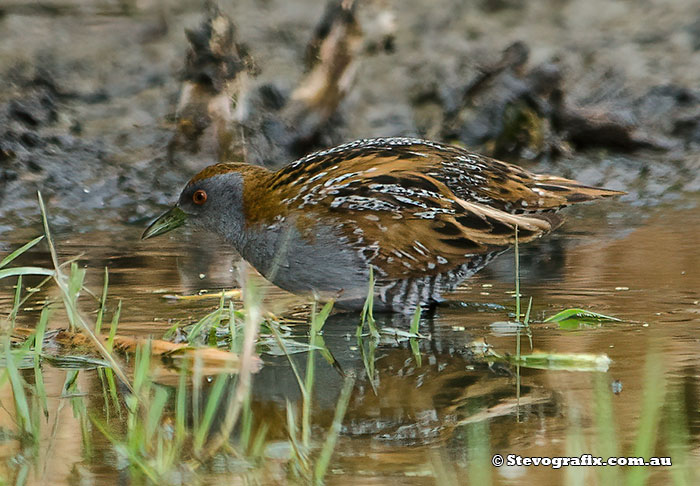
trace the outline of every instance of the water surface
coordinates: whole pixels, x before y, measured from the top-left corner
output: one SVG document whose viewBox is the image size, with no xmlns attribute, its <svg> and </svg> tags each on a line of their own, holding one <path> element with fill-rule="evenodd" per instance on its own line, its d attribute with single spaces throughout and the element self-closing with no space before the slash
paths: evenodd
<svg viewBox="0 0 700 486">
<path fill-rule="evenodd" d="M 522 369 L 522 396 L 517 407 L 515 379 L 509 366 L 490 366 L 472 355 L 473 344 L 486 342 L 501 354 L 515 352 L 515 335 L 496 323 L 512 319 L 514 308 L 514 263 L 511 251 L 450 295 L 446 303 L 422 318 L 420 331 L 432 337 L 420 342 L 421 366 L 406 342 L 388 340 L 379 345 L 375 355 L 377 394 L 370 387 L 354 334 L 359 315 L 350 313 L 332 314 L 324 330 L 324 340 L 345 373 L 354 369 L 358 376 L 331 467 L 330 484 L 436 484 L 436 479 L 465 478 L 477 435 L 485 439 L 487 455 L 571 456 L 572 427 L 579 426 L 585 452 L 596 454 L 598 434 L 594 393 L 596 380 L 602 381 L 613 403 L 617 439 L 622 455 L 632 455 L 645 393 L 682 390 L 691 445 L 700 442 L 698 339 L 700 332 L 700 213 L 691 197 L 666 207 L 644 210 L 622 201 L 590 205 L 571 211 L 565 225 L 554 234 L 521 248 L 521 291 L 526 301 L 532 295 L 533 343 L 536 352 L 606 354 L 612 361 L 608 373 Z M 144 243 L 138 239 L 142 227 L 128 224 L 111 233 L 78 234 L 63 230 L 55 235 L 61 260 L 78 257 L 79 264 L 88 267 L 87 285 L 99 293 L 103 266 L 109 269 L 111 302 L 124 301 L 119 334 L 160 337 L 173 325 L 193 323 L 215 307 L 219 301 L 169 301 L 163 294 L 187 294 L 236 287 L 236 255 L 205 233 L 178 233 Z M 111 484 L 123 477 L 114 448 L 93 429 L 90 455 L 77 432 L 78 422 L 61 393 L 67 370 L 44 367 L 52 421 L 43 444 L 51 444 L 41 474 L 55 484 L 71 484 L 87 476 L 97 484 Z M 300 404 L 299 389 L 285 357 L 263 356 L 265 365 L 254 381 L 254 412 L 273 424 L 271 439 L 285 440 L 285 401 Z M 314 423 L 320 433 L 329 426 L 343 379 L 335 369 L 321 360 L 316 381 Z M 570 471 L 539 467 L 488 467 L 494 484 L 559 484 Z M 580 307 L 623 319 L 573 330 L 540 321 L 568 307 Z M 79 373 L 79 388 L 86 395 L 89 413 L 103 415 L 102 390 L 94 370 Z M 306 303 L 267 284 L 265 306 L 281 315 L 304 308 Z M 40 300 L 58 296 L 50 289 L 29 301 L 17 324 L 31 326 L 36 321 Z M 652 352 L 660 353 L 664 384 L 645 382 L 645 364 Z M 18 263 L 49 265 L 47 252 L 37 246 Z M 13 233 L 6 247 L 13 247 L 39 233 L 39 226 Z M 13 294 L 7 279 L 0 291 L 0 309 L 9 310 Z M 670 477 L 667 467 L 652 471 L 651 484 L 666 484 Z M 399 316 L 379 316 L 380 325 L 402 327 L 407 323 Z M 307 325 L 291 323 L 298 340 L 307 341 Z M 4 460 L 17 452 L 9 441 L 0 448 Z M 6 383 L 0 391 L 3 404 L 11 404 L 11 390 Z M 662 429 L 658 431 L 657 455 L 666 456 Z M 224 477 L 212 470 L 204 479 L 213 483 Z M 94 297 L 82 296 L 86 308 L 94 309 Z M 51 323 L 57 328 L 66 322 L 57 316 Z M 690 449 L 692 461 L 700 459 L 696 447 Z M 11 466 L 5 466 L 5 477 L 15 477 Z M 613 382 L 623 391 L 613 394 Z M 522 340 L 524 352 L 529 352 L 529 344 Z"/>
</svg>

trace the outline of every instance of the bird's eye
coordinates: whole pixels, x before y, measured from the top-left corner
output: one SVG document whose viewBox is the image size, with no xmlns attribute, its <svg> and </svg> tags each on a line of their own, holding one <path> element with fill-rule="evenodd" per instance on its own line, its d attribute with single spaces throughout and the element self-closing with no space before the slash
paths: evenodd
<svg viewBox="0 0 700 486">
<path fill-rule="evenodd" d="M 198 205 L 202 205 L 206 202 L 207 198 L 207 193 L 203 190 L 199 190 L 195 191 L 192 196 L 192 199 L 194 203 Z"/>
</svg>

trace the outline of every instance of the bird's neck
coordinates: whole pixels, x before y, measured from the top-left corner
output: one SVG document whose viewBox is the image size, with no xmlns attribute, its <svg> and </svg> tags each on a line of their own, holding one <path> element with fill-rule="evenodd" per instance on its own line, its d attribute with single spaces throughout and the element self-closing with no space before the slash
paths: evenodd
<svg viewBox="0 0 700 486">
<path fill-rule="evenodd" d="M 283 201 L 283 194 L 277 189 L 272 189 L 270 184 L 274 173 L 264 168 L 250 165 L 241 171 L 243 178 L 242 203 L 242 217 L 240 221 L 241 229 L 234 234 L 229 234 L 227 238 L 242 256 L 264 275 L 269 272 L 281 241 L 281 235 L 289 224 L 288 213 L 288 207 Z"/>
<path fill-rule="evenodd" d="M 246 227 L 272 225 L 280 218 L 286 217 L 288 213 L 288 207 L 283 201 L 283 195 L 280 189 L 271 189 L 271 183 L 274 173 L 262 167 L 254 166 L 250 166 L 243 175 L 243 214 Z"/>
</svg>

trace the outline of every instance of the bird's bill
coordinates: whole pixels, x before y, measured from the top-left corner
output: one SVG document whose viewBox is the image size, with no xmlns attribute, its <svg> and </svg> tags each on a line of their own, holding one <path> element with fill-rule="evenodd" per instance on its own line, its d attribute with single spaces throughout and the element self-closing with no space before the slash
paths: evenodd
<svg viewBox="0 0 700 486">
<path fill-rule="evenodd" d="M 160 216 L 152 223 L 148 227 L 144 232 L 141 239 L 143 240 L 164 234 L 185 224 L 187 218 L 186 213 L 176 206 Z"/>
</svg>

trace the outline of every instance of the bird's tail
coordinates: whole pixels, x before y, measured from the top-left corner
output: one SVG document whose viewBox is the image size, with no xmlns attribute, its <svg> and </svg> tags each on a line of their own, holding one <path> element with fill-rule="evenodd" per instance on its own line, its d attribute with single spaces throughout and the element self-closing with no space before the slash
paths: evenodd
<svg viewBox="0 0 700 486">
<path fill-rule="evenodd" d="M 619 196 L 626 194 L 626 192 L 598 187 L 584 185 L 576 181 L 560 177 L 547 175 L 538 175 L 535 178 L 534 184 L 530 187 L 537 192 L 544 191 L 547 196 L 562 197 L 566 202 L 566 204 L 571 204 L 605 198 Z"/>
</svg>

